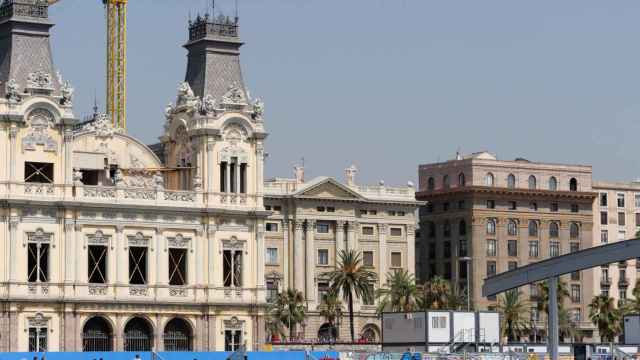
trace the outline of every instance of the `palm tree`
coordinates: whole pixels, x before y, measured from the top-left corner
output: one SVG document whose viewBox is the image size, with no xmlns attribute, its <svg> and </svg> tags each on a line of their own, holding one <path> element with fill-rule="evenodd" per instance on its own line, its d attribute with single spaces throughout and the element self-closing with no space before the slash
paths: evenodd
<svg viewBox="0 0 640 360">
<path fill-rule="evenodd" d="M 549 294 L 548 283 L 545 281 L 537 284 L 538 292 L 537 296 L 535 298 L 537 306 L 538 311 L 546 313 L 548 316 L 549 310 Z M 557 294 L 558 305 L 559 309 L 562 309 L 564 305 L 564 300 L 569 297 L 569 293 L 566 282 L 558 281 Z"/>
<path fill-rule="evenodd" d="M 415 283 L 415 276 L 406 270 L 402 269 L 388 273 L 385 287 L 378 290 L 376 295 L 379 299 L 379 304 L 377 309 L 378 315 L 384 311 L 405 312 L 410 312 L 416 310 L 416 299 L 418 296 L 418 289 Z"/>
<path fill-rule="evenodd" d="M 271 327 L 287 327 L 289 330 L 289 338 L 291 339 L 295 337 L 295 333 L 296 325 L 302 323 L 305 318 L 304 296 L 301 292 L 293 289 L 289 289 L 279 294 L 270 309 L 272 321 L 281 323 L 277 326 L 271 325 Z"/>
<path fill-rule="evenodd" d="M 346 251 L 342 250 L 339 255 L 339 259 L 336 269 L 328 274 L 331 285 L 331 291 L 342 294 L 347 303 L 348 307 L 350 323 L 350 330 L 352 342 L 355 342 L 353 305 L 354 297 L 357 299 L 362 299 L 366 302 L 370 302 L 373 298 L 373 293 L 372 288 L 376 278 L 376 274 L 366 269 L 362 264 L 361 253 L 351 250 Z"/>
<path fill-rule="evenodd" d="M 342 318 L 342 303 L 338 297 L 337 293 L 331 291 L 323 295 L 321 304 L 319 305 L 320 315 L 324 317 L 327 323 L 330 325 L 332 337 L 337 337 L 338 331 L 336 324 L 338 319 Z"/>
<path fill-rule="evenodd" d="M 424 284 L 423 289 L 423 295 L 421 301 L 422 308 L 428 310 L 432 310 L 447 309 L 450 301 L 451 291 L 451 286 L 449 282 L 440 276 L 436 276 Z"/>
<path fill-rule="evenodd" d="M 615 303 L 613 299 L 605 295 L 601 295 L 594 298 L 591 304 L 589 305 L 590 311 L 589 315 L 591 320 L 598 328 L 601 339 L 604 342 L 613 342 L 615 337 L 621 333 L 621 315 L 619 310 L 615 308 Z"/>
<path fill-rule="evenodd" d="M 577 326 L 574 322 L 570 315 L 569 311 L 563 308 L 560 308 L 558 314 L 558 325 L 559 335 L 560 339 L 570 338 L 572 342 L 578 334 Z"/>
<path fill-rule="evenodd" d="M 640 314 L 640 278 L 636 283 L 634 288 L 632 292 L 633 296 L 633 299 L 628 299 L 624 301 L 624 307 L 620 310 L 625 314 Z"/>
<path fill-rule="evenodd" d="M 503 332 L 503 336 L 507 337 L 509 341 L 518 341 L 528 333 L 529 329 L 529 306 L 527 302 L 521 299 L 521 292 L 516 290 L 508 291 L 498 299 L 498 310 L 501 315 L 502 326 Z"/>
</svg>

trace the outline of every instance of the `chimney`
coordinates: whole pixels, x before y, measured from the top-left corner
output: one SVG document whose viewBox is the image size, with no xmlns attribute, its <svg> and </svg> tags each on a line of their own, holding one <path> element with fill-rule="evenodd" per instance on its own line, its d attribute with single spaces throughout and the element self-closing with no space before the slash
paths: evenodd
<svg viewBox="0 0 640 360">
<path fill-rule="evenodd" d="M 50 29 L 53 25 L 48 18 L 48 0 L 4 0 L 0 5 L 0 81 L 3 85 L 0 89 L 0 94 L 4 97 L 8 96 L 5 84 L 10 82 L 15 84 L 19 93 L 29 90 L 49 95 L 60 90 L 60 84 L 53 66 L 50 44 Z"/>
<path fill-rule="evenodd" d="M 345 174 L 346 178 L 347 186 L 352 187 L 356 185 L 356 175 L 358 171 L 358 170 L 355 165 L 352 164 L 351 166 L 346 169 L 345 170 Z"/>
<path fill-rule="evenodd" d="M 243 44 L 240 40 L 238 32 L 238 18 L 232 18 L 222 15 L 215 17 L 208 14 L 204 16 L 199 16 L 193 21 L 189 21 L 189 41 L 184 46 L 188 51 L 188 61 L 185 81 L 189 83 L 195 96 L 203 98 L 209 95 L 218 102 L 233 89 L 236 98 L 240 98 L 246 102 L 248 98 L 242 75 L 239 56 L 240 48 Z"/>
<path fill-rule="evenodd" d="M 296 184 L 296 185 L 300 185 L 304 183 L 304 166 L 295 166 L 294 169 Z"/>
</svg>

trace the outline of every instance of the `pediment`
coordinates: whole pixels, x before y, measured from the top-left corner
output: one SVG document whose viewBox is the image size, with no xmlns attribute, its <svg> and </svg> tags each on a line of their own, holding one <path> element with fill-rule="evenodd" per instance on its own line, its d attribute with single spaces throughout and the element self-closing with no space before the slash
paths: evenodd
<svg viewBox="0 0 640 360">
<path fill-rule="evenodd" d="M 297 196 L 311 197 L 329 199 L 361 199 L 362 197 L 354 191 L 342 185 L 331 179 L 328 179 L 320 183 L 310 187 L 307 189 L 303 189 Z"/>
</svg>

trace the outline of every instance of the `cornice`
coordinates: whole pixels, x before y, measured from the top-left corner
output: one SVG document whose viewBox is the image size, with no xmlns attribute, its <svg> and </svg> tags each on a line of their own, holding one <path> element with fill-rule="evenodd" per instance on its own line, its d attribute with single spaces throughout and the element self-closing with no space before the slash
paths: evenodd
<svg viewBox="0 0 640 360">
<path fill-rule="evenodd" d="M 434 198 L 443 198 L 461 194 L 465 195 L 472 194 L 490 194 L 520 197 L 530 199 L 533 197 L 557 199 L 573 199 L 592 200 L 597 197 L 597 192 L 579 192 L 565 191 L 535 190 L 516 188 L 513 189 L 501 187 L 471 186 L 441 190 L 423 191 L 416 192 L 416 198 L 420 200 L 428 201 Z"/>
</svg>

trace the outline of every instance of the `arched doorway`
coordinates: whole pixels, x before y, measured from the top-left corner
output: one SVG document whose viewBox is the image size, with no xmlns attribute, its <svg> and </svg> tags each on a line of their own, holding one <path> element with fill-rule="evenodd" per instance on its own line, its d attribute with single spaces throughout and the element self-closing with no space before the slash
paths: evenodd
<svg viewBox="0 0 640 360">
<path fill-rule="evenodd" d="M 366 342 L 369 343 L 374 343 L 378 342 L 378 336 L 379 332 L 377 326 L 376 326 L 372 324 L 367 324 L 363 329 L 361 335 L 361 339 Z"/>
<path fill-rule="evenodd" d="M 86 352 L 108 352 L 113 351 L 113 330 L 109 322 L 102 317 L 97 316 L 89 319 L 85 324 L 82 331 L 83 351 Z"/>
<path fill-rule="evenodd" d="M 337 337 L 337 331 L 336 327 L 328 323 L 325 323 L 319 328 L 318 333 L 318 338 L 320 342 L 334 342 Z"/>
<path fill-rule="evenodd" d="M 126 325 L 124 331 L 124 351 L 133 352 L 145 352 L 152 351 L 153 345 L 153 332 L 152 327 L 147 320 L 137 317 L 130 319 Z"/>
<path fill-rule="evenodd" d="M 192 351 L 192 329 L 188 322 L 179 318 L 174 318 L 166 324 L 163 335 L 164 343 L 164 351 Z"/>
</svg>

